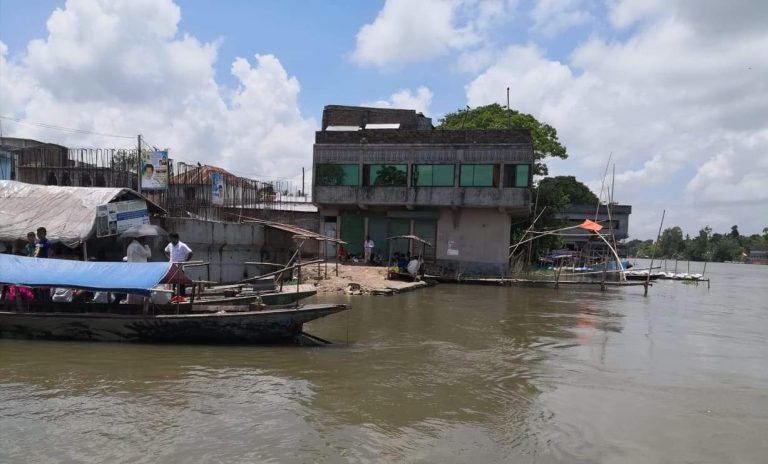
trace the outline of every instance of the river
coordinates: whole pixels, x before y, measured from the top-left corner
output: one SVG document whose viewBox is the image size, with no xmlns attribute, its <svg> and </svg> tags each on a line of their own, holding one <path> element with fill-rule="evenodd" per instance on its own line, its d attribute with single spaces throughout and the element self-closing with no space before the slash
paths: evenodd
<svg viewBox="0 0 768 464">
<path fill-rule="evenodd" d="M 161 346 L 0 340 L 0 463 L 88 462 L 175 463 L 317 462 L 726 463 L 764 463 L 768 454 L 768 265 L 709 264 L 710 286 L 658 281 L 644 298 L 642 287 L 585 291 L 444 285 L 394 296 L 324 297 L 316 300 L 349 301 L 354 310 L 308 324 L 307 331 L 339 343 L 326 348 L 274 347 Z M 701 272 L 702 263 L 693 263 L 691 272 Z"/>
</svg>

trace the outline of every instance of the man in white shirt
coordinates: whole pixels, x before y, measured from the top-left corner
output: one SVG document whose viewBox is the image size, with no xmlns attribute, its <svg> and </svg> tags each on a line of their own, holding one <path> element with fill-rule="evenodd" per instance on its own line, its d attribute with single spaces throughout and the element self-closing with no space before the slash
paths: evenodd
<svg viewBox="0 0 768 464">
<path fill-rule="evenodd" d="M 151 255 L 151 251 L 148 245 L 144 243 L 141 238 L 134 238 L 127 248 L 127 262 L 147 262 Z"/>
<path fill-rule="evenodd" d="M 170 262 L 177 263 L 183 263 L 191 260 L 193 253 L 191 249 L 184 243 L 180 241 L 178 233 L 173 232 L 169 234 L 170 242 L 165 249 L 165 255 L 169 258 Z M 177 294 L 181 296 L 185 296 L 185 286 L 180 283 Z"/>
<path fill-rule="evenodd" d="M 180 263 L 190 261 L 194 252 L 184 243 L 179 240 L 179 235 L 174 232 L 168 235 L 171 241 L 166 247 L 164 251 L 170 262 Z"/>
<path fill-rule="evenodd" d="M 365 241 L 364 244 L 364 262 L 368 264 L 371 260 L 372 251 L 375 245 L 373 241 L 370 237 L 371 236 L 367 236 Z"/>
</svg>

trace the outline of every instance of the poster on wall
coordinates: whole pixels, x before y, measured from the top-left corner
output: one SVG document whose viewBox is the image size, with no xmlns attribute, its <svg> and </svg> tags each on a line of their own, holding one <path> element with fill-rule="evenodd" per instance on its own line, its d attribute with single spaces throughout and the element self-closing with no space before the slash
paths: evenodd
<svg viewBox="0 0 768 464">
<path fill-rule="evenodd" d="M 122 233 L 134 226 L 145 224 L 149 224 L 149 215 L 146 202 L 143 200 L 127 200 L 129 201 L 116 202 L 98 206 L 96 217 L 96 233 L 97 237 L 103 237 L 117 235 Z"/>
<path fill-rule="evenodd" d="M 459 256 L 459 250 L 456 246 L 456 245 L 455 241 L 450 241 L 448 242 L 447 251 L 447 255 L 450 256 Z"/>
<path fill-rule="evenodd" d="M 142 155 L 141 188 L 148 190 L 158 190 L 167 189 L 168 185 L 169 170 L 168 153 L 166 149 L 162 151 L 145 151 Z"/>
<path fill-rule="evenodd" d="M 223 206 L 224 202 L 224 180 L 223 173 L 217 172 L 210 172 L 211 188 L 211 205 Z"/>
</svg>

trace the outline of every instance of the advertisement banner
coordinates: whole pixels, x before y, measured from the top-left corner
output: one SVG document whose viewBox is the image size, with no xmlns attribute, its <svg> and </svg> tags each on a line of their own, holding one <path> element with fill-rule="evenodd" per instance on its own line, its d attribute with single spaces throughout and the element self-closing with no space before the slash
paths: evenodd
<svg viewBox="0 0 768 464">
<path fill-rule="evenodd" d="M 144 200 L 127 200 L 129 201 L 116 202 L 98 206 L 96 218 L 96 233 L 97 237 L 102 237 L 121 234 L 133 226 L 150 223 L 147 205 Z"/>
<path fill-rule="evenodd" d="M 211 188 L 211 205 L 223 206 L 224 202 L 224 178 L 222 173 L 218 172 L 210 172 Z"/>
<path fill-rule="evenodd" d="M 148 190 L 158 190 L 167 189 L 168 185 L 169 170 L 168 153 L 166 149 L 162 151 L 147 151 L 142 154 L 141 188 Z"/>
</svg>

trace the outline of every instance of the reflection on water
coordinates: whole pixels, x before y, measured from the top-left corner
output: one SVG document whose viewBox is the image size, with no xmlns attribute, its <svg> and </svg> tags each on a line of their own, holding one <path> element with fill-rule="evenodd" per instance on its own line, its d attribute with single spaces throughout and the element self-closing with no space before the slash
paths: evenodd
<svg viewBox="0 0 768 464">
<path fill-rule="evenodd" d="M 350 297 L 354 310 L 311 323 L 309 331 L 341 343 L 329 348 L 164 346 L 37 342 L 0 340 L 0 462 L 469 462 L 761 462 L 768 425 L 767 266 L 712 265 L 712 289 L 661 281 L 645 299 L 640 288 L 594 292 L 445 285 L 392 297 Z"/>
</svg>

